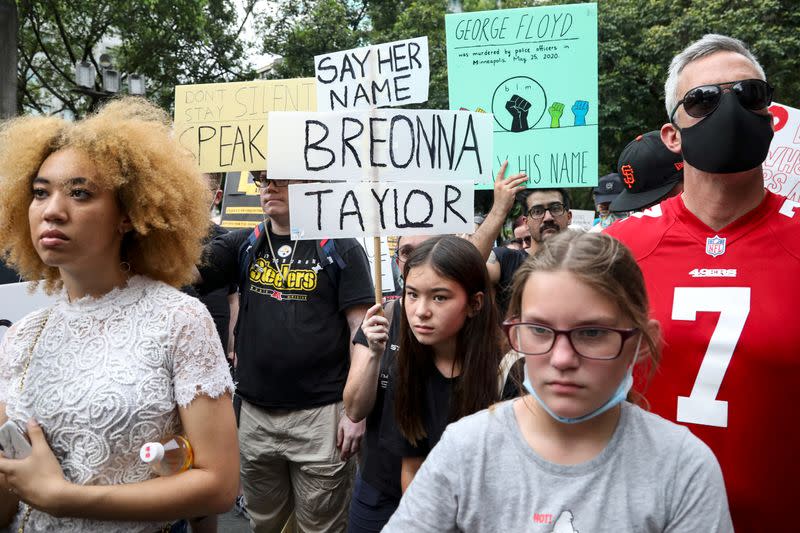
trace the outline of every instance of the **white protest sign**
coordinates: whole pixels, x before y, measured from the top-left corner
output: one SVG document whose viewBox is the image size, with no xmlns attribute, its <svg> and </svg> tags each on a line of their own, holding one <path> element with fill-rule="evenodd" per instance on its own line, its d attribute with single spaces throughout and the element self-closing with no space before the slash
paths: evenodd
<svg viewBox="0 0 800 533">
<path fill-rule="evenodd" d="M 571 209 L 572 217 L 570 228 L 577 228 L 587 230 L 593 226 L 595 216 L 595 212 L 592 210 L 587 210 Z"/>
<path fill-rule="evenodd" d="M 430 72 L 427 36 L 315 56 L 315 72 L 317 83 L 318 111 L 331 111 L 339 109 L 368 109 L 373 107 L 405 105 L 427 101 Z"/>
<path fill-rule="evenodd" d="M 311 78 L 285 80 L 255 80 L 246 82 L 182 85 L 175 86 L 175 132 L 180 143 L 196 157 L 200 170 L 206 172 L 265 169 L 268 124 L 267 117 L 271 111 L 312 111 L 316 109 L 315 79 Z"/>
<path fill-rule="evenodd" d="M 793 201 L 800 201 L 800 110 L 774 102 L 768 110 L 772 113 L 775 133 L 766 159 L 763 164 L 763 174 L 765 187 L 772 192 L 784 196 Z"/>
<path fill-rule="evenodd" d="M 394 181 L 407 180 L 467 180 L 491 183 L 492 131 L 492 114 L 439 110 L 380 110 L 313 113 L 293 112 L 274 112 L 270 113 L 268 173 L 272 179 L 345 180 L 377 179 Z"/>
<path fill-rule="evenodd" d="M 8 326 L 19 320 L 32 311 L 52 305 L 56 300 L 57 296 L 49 296 L 42 291 L 41 287 L 32 293 L 29 292 L 30 282 L 25 282 L 0 285 L 0 340 L 4 336 Z"/>
<path fill-rule="evenodd" d="M 382 292 L 387 293 L 391 293 L 395 291 L 394 279 L 392 273 L 392 268 L 391 263 L 392 259 L 389 250 L 387 237 L 380 237 L 380 256 L 382 288 Z M 361 238 L 357 240 L 365 250 L 367 255 L 374 278 L 376 272 L 375 267 L 374 247 L 372 242 L 368 242 L 367 238 Z"/>
<path fill-rule="evenodd" d="M 373 236 L 463 233 L 473 232 L 474 188 L 472 180 L 445 183 L 437 182 L 405 181 L 392 183 L 384 182 L 359 182 L 294 184 L 289 186 L 289 197 L 291 228 L 291 238 L 295 240 Z"/>
</svg>

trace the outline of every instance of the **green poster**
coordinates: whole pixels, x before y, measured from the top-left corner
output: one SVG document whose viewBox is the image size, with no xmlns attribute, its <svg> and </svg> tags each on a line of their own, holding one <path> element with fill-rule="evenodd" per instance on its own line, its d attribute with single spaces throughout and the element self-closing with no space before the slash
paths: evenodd
<svg viewBox="0 0 800 533">
<path fill-rule="evenodd" d="M 598 144 L 597 4 L 582 4 L 499 10 L 446 15 L 446 26 L 450 108 L 485 112 L 494 114 L 494 146 L 493 169 L 495 174 L 504 160 L 510 161 L 507 175 L 523 171 L 529 175 L 529 187 L 583 187 L 597 185 Z"/>
</svg>

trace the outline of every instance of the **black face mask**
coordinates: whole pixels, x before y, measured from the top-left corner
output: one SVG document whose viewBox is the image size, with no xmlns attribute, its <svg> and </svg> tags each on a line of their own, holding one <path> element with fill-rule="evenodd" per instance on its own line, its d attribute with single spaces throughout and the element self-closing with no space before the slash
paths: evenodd
<svg viewBox="0 0 800 533">
<path fill-rule="evenodd" d="M 725 92 L 716 110 L 695 125 L 681 129 L 683 159 L 692 166 L 702 171 L 713 173 L 733 173 L 746 171 L 760 166 L 766 158 L 774 133 L 772 127 L 772 116 L 755 113 L 741 106 L 733 92 Z"/>
</svg>

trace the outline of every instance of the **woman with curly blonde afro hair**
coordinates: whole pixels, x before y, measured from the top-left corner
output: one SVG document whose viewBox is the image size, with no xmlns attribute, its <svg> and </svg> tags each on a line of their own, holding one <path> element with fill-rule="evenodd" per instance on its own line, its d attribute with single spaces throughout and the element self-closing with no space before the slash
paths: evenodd
<svg viewBox="0 0 800 533">
<path fill-rule="evenodd" d="M 0 424 L 10 420 L 25 428 L 33 448 L 27 458 L 0 458 L 0 525 L 13 521 L 13 528 L 28 531 L 155 531 L 171 520 L 226 511 L 231 507 L 238 489 L 238 448 L 230 396 L 233 386 L 214 323 L 204 305 L 175 288 L 191 281 L 208 228 L 209 192 L 191 156 L 174 140 L 168 115 L 142 99 L 126 98 L 111 102 L 94 115 L 74 123 L 51 117 L 23 117 L 0 124 L 0 253 L 26 280 L 44 280 L 46 291 L 60 295 L 53 307 L 33 312 L 10 328 L 0 344 Z M 193 448 L 192 468 L 168 477 L 157 477 L 148 462 L 160 453 L 138 455 L 144 443 L 161 441 L 173 434 L 184 434 Z"/>
</svg>

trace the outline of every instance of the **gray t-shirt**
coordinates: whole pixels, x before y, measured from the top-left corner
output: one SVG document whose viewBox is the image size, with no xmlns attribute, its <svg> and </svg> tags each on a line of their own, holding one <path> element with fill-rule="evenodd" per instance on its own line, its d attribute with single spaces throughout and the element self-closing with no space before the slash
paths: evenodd
<svg viewBox="0 0 800 533">
<path fill-rule="evenodd" d="M 546 461 L 534 452 L 524 439 L 514 414 L 512 400 L 480 412 L 450 425 L 417 474 L 384 532 L 432 531 L 569 533 L 634 532 L 733 532 L 720 466 L 710 449 L 686 429 L 628 403 L 623 403 L 619 423 L 607 447 L 595 459 L 576 465 L 560 465 Z"/>
</svg>

